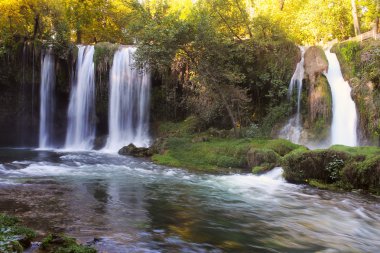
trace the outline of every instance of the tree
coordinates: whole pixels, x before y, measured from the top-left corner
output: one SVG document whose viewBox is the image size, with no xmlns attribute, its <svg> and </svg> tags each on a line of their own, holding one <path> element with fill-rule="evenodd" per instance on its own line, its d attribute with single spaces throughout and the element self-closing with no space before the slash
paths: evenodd
<svg viewBox="0 0 380 253">
<path fill-rule="evenodd" d="M 356 4 L 356 1 L 355 0 L 351 0 L 352 11 L 353 21 L 354 25 L 355 35 L 359 35 L 361 34 L 360 30 L 360 26 L 358 16 Z"/>
</svg>

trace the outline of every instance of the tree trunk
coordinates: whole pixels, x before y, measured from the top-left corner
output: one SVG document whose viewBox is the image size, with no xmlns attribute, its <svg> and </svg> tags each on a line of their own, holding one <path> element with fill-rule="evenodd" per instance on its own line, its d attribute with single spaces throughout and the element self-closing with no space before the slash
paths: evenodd
<svg viewBox="0 0 380 253">
<path fill-rule="evenodd" d="M 233 125 L 234 133 L 235 137 L 239 137 L 239 133 L 237 127 L 237 122 L 235 118 L 231 108 L 226 99 L 223 93 L 220 89 L 216 88 L 215 90 L 216 90 L 220 97 L 225 108 L 226 109 L 231 121 L 232 125 Z"/>
<path fill-rule="evenodd" d="M 351 0 L 352 10 L 353 21 L 354 25 L 355 35 L 357 36 L 361 34 L 360 30 L 360 26 L 358 18 L 356 4 L 356 0 Z"/>
<path fill-rule="evenodd" d="M 76 42 L 77 44 L 81 44 L 82 42 L 82 33 L 80 29 L 79 28 L 76 32 Z"/>
<path fill-rule="evenodd" d="M 281 11 L 283 10 L 285 2 L 285 0 L 279 0 L 279 7 Z"/>
<path fill-rule="evenodd" d="M 39 29 L 39 14 L 36 14 L 34 18 L 34 26 L 33 35 L 32 39 L 35 40 L 36 37 Z"/>
<path fill-rule="evenodd" d="M 375 0 L 377 1 L 376 4 L 376 11 L 377 15 L 375 19 L 375 21 L 374 28 L 376 33 L 380 32 L 379 31 L 379 21 L 380 5 L 380 0 Z"/>
</svg>

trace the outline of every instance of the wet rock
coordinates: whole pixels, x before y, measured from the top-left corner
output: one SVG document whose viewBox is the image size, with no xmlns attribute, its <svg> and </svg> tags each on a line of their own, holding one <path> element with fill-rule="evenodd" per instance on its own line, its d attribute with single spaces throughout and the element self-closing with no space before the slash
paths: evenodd
<svg viewBox="0 0 380 253">
<path fill-rule="evenodd" d="M 104 136 L 100 136 L 95 139 L 94 144 L 94 148 L 95 150 L 99 150 L 103 148 L 106 144 L 108 136 L 106 135 L 102 135 Z"/>
<path fill-rule="evenodd" d="M 141 157 L 147 157 L 152 155 L 152 150 L 148 148 L 141 147 L 137 147 L 133 144 L 129 144 L 129 145 L 122 148 L 118 151 L 118 154 L 126 156 Z"/>
</svg>

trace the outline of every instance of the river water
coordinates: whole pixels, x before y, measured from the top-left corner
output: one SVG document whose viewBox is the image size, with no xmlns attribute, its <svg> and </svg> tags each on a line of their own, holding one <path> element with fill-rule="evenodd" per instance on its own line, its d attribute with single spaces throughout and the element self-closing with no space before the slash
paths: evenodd
<svg viewBox="0 0 380 253">
<path fill-rule="evenodd" d="M 68 153 L 10 149 L 0 149 L 0 211 L 20 216 L 25 223 L 41 233 L 54 232 L 64 232 L 86 243 L 92 242 L 94 246 L 102 252 L 370 252 L 380 252 L 380 199 L 353 193 L 335 193 L 287 183 L 282 179 L 280 167 L 261 177 L 248 174 L 201 174 L 155 165 L 150 161 L 94 152 L 80 153 Z"/>
</svg>

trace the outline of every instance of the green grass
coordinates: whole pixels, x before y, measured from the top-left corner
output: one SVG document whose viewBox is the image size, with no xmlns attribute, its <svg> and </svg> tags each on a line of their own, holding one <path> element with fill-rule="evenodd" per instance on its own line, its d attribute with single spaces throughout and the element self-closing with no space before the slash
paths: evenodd
<svg viewBox="0 0 380 253">
<path fill-rule="evenodd" d="M 196 135 L 191 134 L 189 124 L 185 122 L 183 128 L 170 124 L 165 124 L 161 131 L 165 131 L 169 136 L 174 134 L 176 136 L 184 134 L 186 137 L 168 137 L 165 147 L 165 151 L 161 154 L 155 154 L 152 158 L 153 161 L 159 164 L 175 167 L 182 167 L 190 169 L 199 170 L 215 171 L 221 168 L 232 168 L 249 169 L 247 161 L 247 154 L 250 149 L 256 149 L 264 151 L 270 150 L 275 152 L 280 156 L 282 156 L 300 147 L 300 146 L 285 140 L 258 140 L 246 138 L 239 139 L 233 138 L 225 138 L 207 137 L 207 141 L 193 142 L 200 136 L 207 136 L 207 132 Z"/>
</svg>

